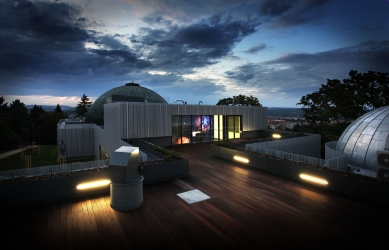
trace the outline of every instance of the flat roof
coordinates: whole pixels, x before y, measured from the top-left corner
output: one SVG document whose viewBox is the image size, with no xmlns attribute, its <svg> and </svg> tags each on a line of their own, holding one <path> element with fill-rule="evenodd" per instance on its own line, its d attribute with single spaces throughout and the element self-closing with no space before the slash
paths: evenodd
<svg viewBox="0 0 389 250">
<path fill-rule="evenodd" d="M 293 246 L 318 247 L 322 248 L 344 246 L 351 247 L 372 246 L 386 243 L 387 239 L 388 212 L 386 207 L 369 204 L 317 188 L 269 174 L 250 167 L 212 157 L 210 147 L 211 143 L 202 143 L 168 147 L 179 152 L 190 160 L 190 173 L 188 177 L 144 186 L 144 204 L 133 210 L 123 212 L 110 209 L 110 195 L 102 195 L 73 199 L 9 211 L 3 214 L 0 225 L 3 237 L 1 243 L 4 249 L 15 248 L 29 248 L 46 249 L 70 248 L 99 249 L 103 248 L 122 249 L 153 247 L 160 248 L 194 249 L 205 248 L 289 248 Z M 211 197 L 204 201 L 188 204 L 176 194 L 196 189 Z"/>
</svg>

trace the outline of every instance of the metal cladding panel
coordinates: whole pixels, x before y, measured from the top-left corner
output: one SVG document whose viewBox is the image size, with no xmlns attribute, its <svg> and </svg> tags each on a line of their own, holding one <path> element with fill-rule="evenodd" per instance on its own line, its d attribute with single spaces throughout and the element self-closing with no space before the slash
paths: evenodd
<svg viewBox="0 0 389 250">
<path fill-rule="evenodd" d="M 59 141 L 62 140 L 64 141 L 67 147 L 66 156 L 68 158 L 80 157 L 93 155 L 93 146 L 94 142 L 93 129 L 93 124 L 66 124 L 63 129 L 58 129 L 58 135 Z M 58 154 L 59 156 L 59 151 Z"/>
<path fill-rule="evenodd" d="M 139 123 L 138 132 L 135 136 L 136 138 L 140 138 L 145 137 L 145 132 L 144 132 L 146 128 L 147 124 L 145 122 L 145 109 L 144 105 L 140 106 L 135 104 L 134 106 L 139 109 L 138 119 Z"/>
<path fill-rule="evenodd" d="M 122 103 L 118 112 L 114 110 L 114 105 L 118 105 L 118 103 L 108 104 L 109 108 L 107 109 L 106 116 L 111 121 L 106 121 L 106 127 L 112 134 L 117 135 L 121 138 L 137 138 L 158 137 L 171 136 L 172 130 L 171 131 L 172 123 L 171 119 L 172 115 L 241 115 L 243 124 L 242 130 L 245 131 L 267 129 L 267 108 L 259 107 L 253 107 L 241 106 L 237 107 L 208 105 L 189 105 L 165 104 L 143 103 Z"/>
</svg>

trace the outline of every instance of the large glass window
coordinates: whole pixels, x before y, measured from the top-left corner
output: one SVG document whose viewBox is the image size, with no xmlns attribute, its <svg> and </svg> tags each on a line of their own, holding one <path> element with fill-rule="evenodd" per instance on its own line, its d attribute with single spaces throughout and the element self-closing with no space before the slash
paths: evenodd
<svg viewBox="0 0 389 250">
<path fill-rule="evenodd" d="M 202 141 L 202 123 L 201 116 L 192 116 L 192 142 L 194 143 L 198 143 Z"/>
<path fill-rule="evenodd" d="M 211 121 L 210 116 L 202 116 L 202 140 L 203 142 L 207 142 L 211 141 Z"/>
<path fill-rule="evenodd" d="M 181 122 L 181 116 L 172 116 L 172 145 L 181 144 L 181 127 L 182 129 Z"/>
<path fill-rule="evenodd" d="M 240 138 L 240 130 L 241 132 L 240 123 L 241 123 L 240 120 L 240 116 L 234 116 L 234 126 L 235 138 Z"/>
<path fill-rule="evenodd" d="M 220 140 L 223 140 L 224 138 L 224 117 L 223 115 L 219 115 L 219 134 Z"/>
<path fill-rule="evenodd" d="M 192 137 L 191 130 L 191 116 L 182 116 L 182 136 L 181 140 L 182 144 L 191 143 L 191 135 Z"/>
<path fill-rule="evenodd" d="M 213 121 L 214 121 L 212 125 L 213 125 L 213 130 L 214 140 L 217 140 L 215 141 L 219 140 L 219 117 L 218 115 L 214 115 L 213 117 Z"/>
<path fill-rule="evenodd" d="M 199 116 L 201 115 L 193 116 L 188 116 L 172 116 L 172 145 L 180 144 L 193 143 L 207 142 L 215 140 L 223 140 L 223 138 L 233 139 L 236 138 L 240 138 L 241 128 L 241 116 L 209 115 Z"/>
<path fill-rule="evenodd" d="M 236 138 L 234 136 L 234 116 L 229 116 L 227 117 L 228 131 L 228 139 L 232 139 Z"/>
</svg>

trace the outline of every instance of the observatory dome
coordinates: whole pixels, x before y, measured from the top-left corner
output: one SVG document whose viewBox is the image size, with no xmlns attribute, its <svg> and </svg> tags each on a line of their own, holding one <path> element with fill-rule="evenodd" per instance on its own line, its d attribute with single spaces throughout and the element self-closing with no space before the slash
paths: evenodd
<svg viewBox="0 0 389 250">
<path fill-rule="evenodd" d="M 85 121 L 87 122 L 94 123 L 100 125 L 104 125 L 104 106 L 107 102 L 107 99 L 116 96 L 118 100 L 122 100 L 126 101 L 156 103 L 167 103 L 164 98 L 155 92 L 147 88 L 143 87 L 136 83 L 128 83 L 123 86 L 117 87 L 110 90 L 101 95 L 92 105 L 86 117 Z"/>
<path fill-rule="evenodd" d="M 350 156 L 349 164 L 352 166 L 375 171 L 378 165 L 377 158 L 378 157 L 377 152 L 386 150 L 389 154 L 389 143 L 388 139 L 389 131 L 389 106 L 385 106 L 371 111 L 363 115 L 348 126 L 339 139 L 337 144 L 336 149 Z M 387 163 L 387 156 L 383 159 Z"/>
</svg>

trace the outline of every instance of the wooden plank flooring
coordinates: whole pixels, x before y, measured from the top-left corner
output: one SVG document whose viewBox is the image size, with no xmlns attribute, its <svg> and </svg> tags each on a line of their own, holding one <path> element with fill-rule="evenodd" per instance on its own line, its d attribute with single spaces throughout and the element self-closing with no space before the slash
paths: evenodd
<svg viewBox="0 0 389 250">
<path fill-rule="evenodd" d="M 190 159 L 190 176 L 183 178 L 144 186 L 144 202 L 142 206 L 133 210 L 122 212 L 111 209 L 109 196 L 95 196 L 58 202 L 5 212 L 1 216 L 0 226 L 2 231 L 0 243 L 3 249 L 141 249 L 146 247 L 162 249 L 239 248 L 263 248 L 318 247 L 322 248 L 346 246 L 347 248 L 367 246 L 375 246 L 381 243 L 386 244 L 388 232 L 389 213 L 387 208 L 361 202 L 304 184 L 268 174 L 246 166 L 212 157 L 210 153 L 210 143 L 197 144 L 171 147 Z M 179 198 L 176 194 L 198 188 L 212 199 L 189 205 Z"/>
</svg>

